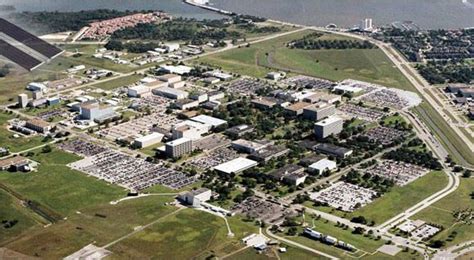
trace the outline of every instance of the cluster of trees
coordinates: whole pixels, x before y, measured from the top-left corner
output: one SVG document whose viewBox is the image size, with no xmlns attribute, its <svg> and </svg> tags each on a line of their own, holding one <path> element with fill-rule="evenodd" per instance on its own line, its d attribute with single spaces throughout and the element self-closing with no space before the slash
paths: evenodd
<svg viewBox="0 0 474 260">
<path fill-rule="evenodd" d="M 162 41 L 188 41 L 191 43 L 196 44 L 210 40 L 220 41 L 224 39 L 229 39 L 238 38 L 242 36 L 238 31 L 227 30 L 225 23 L 217 21 L 198 21 L 194 19 L 179 18 L 174 20 L 158 24 L 138 24 L 137 26 L 130 28 L 126 28 L 117 31 L 112 35 L 112 39 L 125 39 L 123 40 L 140 39 Z M 218 27 L 212 27 L 212 25 L 216 26 Z"/>
<path fill-rule="evenodd" d="M 248 23 L 250 24 L 244 24 L 238 25 L 239 30 L 240 29 L 243 29 L 250 33 L 276 33 L 281 31 L 282 30 L 278 27 L 274 26 L 257 26 L 254 24 Z"/>
<path fill-rule="evenodd" d="M 3 227 L 3 228 L 7 229 L 11 228 L 17 224 L 18 222 L 19 221 L 15 219 L 13 220 L 2 220 L 1 223 Z"/>
<path fill-rule="evenodd" d="M 302 39 L 298 40 L 295 40 L 288 45 L 292 48 L 304 49 L 308 50 L 331 49 L 372 49 L 377 47 L 368 41 L 348 40 L 323 40 L 315 39 L 317 40 L 311 39 Z"/>
<path fill-rule="evenodd" d="M 364 187 L 373 189 L 377 191 L 379 195 L 389 191 L 394 185 L 394 181 L 378 176 L 380 175 L 372 175 L 368 173 L 362 174 L 356 170 L 352 169 L 348 174 L 342 176 L 341 179 L 346 182 Z"/>
<path fill-rule="evenodd" d="M 441 170 L 442 166 L 440 162 L 433 156 L 431 151 L 420 151 L 412 150 L 403 146 L 402 148 L 388 152 L 383 155 L 383 158 L 398 161 L 402 161 L 408 163 L 419 165 L 433 170 Z"/>
<path fill-rule="evenodd" d="M 8 75 L 10 71 L 10 67 L 9 65 L 5 65 L 1 67 L 0 68 L 0 78 L 4 77 Z"/>
<path fill-rule="evenodd" d="M 83 27 L 95 21 L 107 20 L 140 12 L 153 12 L 151 11 L 122 11 L 102 9 L 96 10 L 87 10 L 75 12 L 60 12 L 56 11 L 52 12 L 43 11 L 39 12 L 25 12 L 12 14 L 12 19 L 16 22 L 23 25 L 27 25 L 28 28 L 37 33 L 42 34 L 70 31 L 78 31 Z"/>
<path fill-rule="evenodd" d="M 431 61 L 426 64 L 418 64 L 416 67 L 419 72 L 426 80 L 432 84 L 442 84 L 447 82 L 452 83 L 469 83 L 474 80 L 474 67 L 467 62 L 462 60 L 456 61 L 450 60 L 452 61 Z"/>
</svg>

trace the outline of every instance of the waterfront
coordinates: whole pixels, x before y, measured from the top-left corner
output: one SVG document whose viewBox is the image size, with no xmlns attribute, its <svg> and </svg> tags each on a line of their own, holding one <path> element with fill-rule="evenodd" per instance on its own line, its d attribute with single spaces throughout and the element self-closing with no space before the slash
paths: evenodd
<svg viewBox="0 0 474 260">
<path fill-rule="evenodd" d="M 413 21 L 423 28 L 457 28 L 474 27 L 474 11 L 473 0 L 362 0 L 275 0 L 211 0 L 212 5 L 218 8 L 239 13 L 246 13 L 299 24 L 322 26 L 332 23 L 345 27 L 350 27 L 356 24 L 362 19 L 366 17 L 371 17 L 377 25 L 387 24 L 396 21 Z"/>
<path fill-rule="evenodd" d="M 301 24 L 323 26 L 332 23 L 345 27 L 351 27 L 367 16 L 373 18 L 376 25 L 382 25 L 397 21 L 409 20 L 417 23 L 423 28 L 455 28 L 474 27 L 474 9 L 473 0 L 352 0 L 223 0 L 211 0 L 211 5 L 226 10 L 242 13 L 263 16 L 269 18 Z M 200 19 L 206 18 L 210 19 L 221 17 L 216 13 L 184 4 L 181 0 L 46 0 L 0 0 L 0 5 L 14 5 L 17 11 L 72 11 L 96 9 L 138 10 L 145 9 L 161 9 L 175 16 L 193 17 Z"/>
</svg>

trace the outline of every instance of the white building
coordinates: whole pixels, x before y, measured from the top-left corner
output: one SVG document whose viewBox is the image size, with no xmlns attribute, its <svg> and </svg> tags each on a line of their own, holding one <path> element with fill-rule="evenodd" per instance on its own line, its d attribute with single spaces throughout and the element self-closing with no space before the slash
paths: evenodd
<svg viewBox="0 0 474 260">
<path fill-rule="evenodd" d="M 316 123 L 315 123 L 314 127 L 314 131 L 317 138 L 322 139 L 323 139 L 333 134 L 335 135 L 340 133 L 343 129 L 343 124 L 344 120 L 343 119 L 336 116 L 332 116 L 325 119 L 323 120 Z"/>
<path fill-rule="evenodd" d="M 182 77 L 179 75 L 170 74 L 166 74 L 157 77 L 158 79 L 164 82 L 170 83 L 174 83 L 182 81 Z"/>
<path fill-rule="evenodd" d="M 370 32 L 374 30 L 373 23 L 372 19 L 370 18 L 366 18 L 361 21 L 360 29 L 363 31 L 365 31 Z"/>
<path fill-rule="evenodd" d="M 161 87 L 152 90 L 153 94 L 157 95 L 162 96 L 173 99 L 184 99 L 188 97 L 188 92 L 181 90 L 173 88 L 167 87 Z"/>
<path fill-rule="evenodd" d="M 178 43 L 164 43 L 161 47 L 167 51 L 168 53 L 176 51 L 180 49 L 180 44 Z"/>
<path fill-rule="evenodd" d="M 42 91 L 40 92 L 46 93 L 48 88 L 47 87 L 45 84 L 36 82 L 32 82 L 27 85 L 26 89 L 31 91 L 33 92 L 38 91 Z"/>
<path fill-rule="evenodd" d="M 229 174 L 234 173 L 239 173 L 256 166 L 258 165 L 258 162 L 245 158 L 240 157 L 235 159 L 219 165 L 215 167 L 214 166 L 214 170 L 225 173 Z"/>
<path fill-rule="evenodd" d="M 321 174 L 326 171 L 332 171 L 336 169 L 337 167 L 337 165 L 335 161 L 330 160 L 326 159 L 323 159 L 310 165 L 309 166 L 309 171 Z"/>
<path fill-rule="evenodd" d="M 199 140 L 202 136 L 203 135 L 208 133 L 211 127 L 210 125 L 205 124 L 189 120 L 187 120 L 183 122 L 176 125 L 172 128 L 172 135 L 173 139 L 186 138 L 193 140 Z"/>
<path fill-rule="evenodd" d="M 186 66 L 182 65 L 175 66 L 169 65 L 162 65 L 158 70 L 163 72 L 173 74 L 182 75 L 190 73 L 193 68 L 191 67 Z"/>
<path fill-rule="evenodd" d="M 151 146 L 157 144 L 161 142 L 164 136 L 164 135 L 160 133 L 155 132 L 141 137 L 140 137 L 134 140 L 134 146 L 138 148 L 143 148 Z"/>
<path fill-rule="evenodd" d="M 115 113 L 112 107 L 100 105 L 99 103 L 92 103 L 86 102 L 85 104 L 81 104 L 80 109 L 80 117 L 83 119 L 89 120 L 93 121 L 106 119 L 115 116 Z"/>
<path fill-rule="evenodd" d="M 142 85 L 137 85 L 139 86 L 134 86 L 129 88 L 128 91 L 128 96 L 131 97 L 141 97 L 151 93 L 151 91 L 149 87 Z"/>
<path fill-rule="evenodd" d="M 26 94 L 23 93 L 18 95 L 18 106 L 21 108 L 26 108 L 26 107 L 28 104 L 28 98 L 27 94 Z"/>
<path fill-rule="evenodd" d="M 196 190 L 192 190 L 183 194 L 179 196 L 179 199 L 183 201 L 185 203 L 192 206 L 193 207 L 200 207 L 202 202 L 205 202 L 210 200 L 212 196 L 212 191 L 209 189 L 205 188 L 201 188 Z"/>
<path fill-rule="evenodd" d="M 286 76 L 284 75 L 286 74 L 279 72 L 269 72 L 266 76 L 266 78 L 277 81 Z"/>
<path fill-rule="evenodd" d="M 209 125 L 210 125 L 214 128 L 222 126 L 227 124 L 227 121 L 217 118 L 205 115 L 201 115 L 191 118 L 192 121 L 194 121 Z"/>
<path fill-rule="evenodd" d="M 181 139 L 174 140 L 165 144 L 165 151 L 168 156 L 174 158 L 182 157 L 181 156 L 192 152 L 193 148 L 192 147 L 192 140 L 187 138 L 179 138 Z"/>
</svg>

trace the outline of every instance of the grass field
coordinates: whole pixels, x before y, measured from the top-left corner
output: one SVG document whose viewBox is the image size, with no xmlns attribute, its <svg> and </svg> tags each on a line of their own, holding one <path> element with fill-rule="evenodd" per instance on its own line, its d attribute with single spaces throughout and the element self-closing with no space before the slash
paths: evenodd
<svg viewBox="0 0 474 260">
<path fill-rule="evenodd" d="M 0 172 L 0 182 L 16 192 L 31 200 L 38 202 L 50 209 L 64 216 L 70 215 L 79 209 L 90 205 L 94 205 L 111 201 L 127 194 L 122 188 L 116 186 L 110 185 L 103 181 L 88 176 L 83 173 L 71 169 L 65 165 L 80 158 L 79 157 L 54 148 L 51 153 L 42 153 L 39 151 L 35 151 L 36 154 L 31 159 L 39 162 L 40 164 L 37 172 L 22 174 L 6 172 Z"/>
<path fill-rule="evenodd" d="M 391 218 L 419 202 L 430 195 L 435 193 L 445 187 L 447 183 L 447 176 L 442 172 L 432 172 L 409 184 L 402 187 L 394 187 L 392 190 L 368 205 L 357 210 L 350 215 L 357 216 L 361 215 L 365 217 L 369 220 L 373 220 L 377 224 L 381 224 Z"/>
<path fill-rule="evenodd" d="M 17 152 L 32 148 L 40 145 L 45 144 L 42 142 L 43 138 L 38 136 L 34 137 L 16 138 L 13 137 L 14 133 L 7 130 L 8 125 L 7 121 L 14 118 L 14 116 L 10 114 L 0 111 L 0 147 L 4 147 L 9 148 L 11 152 Z"/>
<path fill-rule="evenodd" d="M 114 253 L 111 258 L 116 259 L 134 258 L 139 259 L 147 258 L 164 259 L 203 259 L 212 255 L 221 256 L 233 252 L 241 247 L 239 239 L 251 233 L 257 232 L 257 228 L 251 223 L 246 223 L 234 218 L 230 218 L 230 225 L 236 237 L 227 237 L 227 229 L 223 219 L 215 216 L 211 214 L 189 209 L 186 209 L 174 215 L 169 216 L 158 223 L 114 245 L 111 249 Z"/>
<path fill-rule="evenodd" d="M 474 209 L 474 201 L 470 195 L 474 190 L 474 178 L 462 178 L 459 188 L 454 192 L 414 216 L 413 219 L 420 219 L 431 223 L 435 223 L 443 226 L 445 229 L 433 238 L 438 239 L 445 240 L 447 246 L 455 245 L 464 241 L 474 240 L 474 226 L 457 222 L 452 215 L 452 211 L 464 209 Z M 452 241 L 448 241 L 448 237 L 454 230 L 457 234 Z"/>
<path fill-rule="evenodd" d="M 198 59 L 195 61 L 215 65 L 227 70 L 237 73 L 259 77 L 264 77 L 267 72 L 274 70 L 280 70 L 324 78 L 337 81 L 348 78 L 358 79 L 381 84 L 388 86 L 406 89 L 410 87 L 409 83 L 406 79 L 394 66 L 381 50 L 377 49 L 362 50 L 358 49 L 336 50 L 311 50 L 291 49 L 286 47 L 286 44 L 292 40 L 300 38 L 312 32 L 310 31 L 303 31 L 284 36 L 274 39 L 254 44 L 249 47 L 244 47 L 213 55 Z M 346 37 L 327 34 L 320 39 L 347 39 Z"/>
<path fill-rule="evenodd" d="M 126 77 L 122 77 L 117 79 L 113 79 L 103 83 L 99 83 L 93 86 L 106 90 L 111 90 L 120 87 L 128 85 L 136 82 L 143 78 L 143 75 L 134 74 Z"/>
<path fill-rule="evenodd" d="M 278 259 L 287 260 L 300 259 L 304 260 L 315 259 L 328 259 L 322 256 L 317 255 L 302 249 L 284 244 L 280 244 L 279 247 L 283 247 L 288 250 L 284 253 L 277 252 L 277 248 L 268 249 L 265 253 L 259 253 L 253 248 L 249 248 L 239 252 L 224 259 L 228 260 L 257 260 Z"/>
<path fill-rule="evenodd" d="M 37 228 L 32 232 L 6 245 L 9 248 L 30 255 L 37 255 L 45 259 L 58 259 L 68 255 L 93 242 L 100 246 L 104 245 L 133 231 L 136 227 L 145 225 L 170 213 L 177 209 L 172 206 L 166 206 L 165 203 L 172 201 L 172 197 L 168 196 L 151 196 L 122 202 L 116 205 L 111 205 L 108 203 L 86 207 L 80 210 L 80 212 L 70 215 L 67 220 L 57 223 L 46 228 Z"/>
<path fill-rule="evenodd" d="M 35 219 L 31 212 L 21 205 L 19 200 L 11 196 L 7 193 L 0 189 L 0 221 L 12 221 L 16 220 L 17 222 L 13 227 L 7 228 L 0 224 L 0 245 L 8 239 L 15 237 L 26 231 L 39 224 Z"/>
</svg>

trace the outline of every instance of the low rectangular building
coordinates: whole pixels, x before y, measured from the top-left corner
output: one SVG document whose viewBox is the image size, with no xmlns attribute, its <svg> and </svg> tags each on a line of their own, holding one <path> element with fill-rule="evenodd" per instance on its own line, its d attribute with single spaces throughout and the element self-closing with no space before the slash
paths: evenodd
<svg viewBox="0 0 474 260">
<path fill-rule="evenodd" d="M 311 104 L 306 102 L 297 102 L 285 108 L 286 113 L 291 116 L 298 116 L 303 114 L 304 109 L 310 106 L 311 106 Z"/>
<path fill-rule="evenodd" d="M 336 107 L 333 105 L 325 105 L 317 104 L 304 108 L 303 111 L 303 116 L 305 119 L 317 121 L 333 115 L 336 113 Z"/>
<path fill-rule="evenodd" d="M 327 143 L 322 143 L 314 146 L 315 151 L 323 153 L 323 154 L 335 156 L 341 158 L 346 158 L 352 154 L 353 150 L 342 147 Z"/>
<path fill-rule="evenodd" d="M 141 97 L 145 95 L 150 94 L 151 92 L 150 88 L 144 85 L 137 85 L 139 86 L 135 86 L 128 88 L 128 92 L 127 92 L 129 97 Z"/>
<path fill-rule="evenodd" d="M 219 165 L 215 167 L 214 166 L 214 170 L 225 173 L 229 174 L 233 173 L 236 174 L 242 172 L 246 170 L 254 167 L 258 165 L 259 164 L 255 161 L 245 158 L 240 157 L 235 159 Z"/>
<path fill-rule="evenodd" d="M 160 133 L 155 132 L 141 137 L 140 137 L 134 140 L 134 146 L 138 148 L 143 148 L 151 146 L 157 144 L 161 142 L 164 136 L 164 135 Z"/>
<path fill-rule="evenodd" d="M 210 116 L 204 115 L 200 115 L 190 119 L 190 120 L 198 122 L 205 124 L 210 125 L 214 128 L 220 127 L 226 125 L 227 123 L 227 121 L 217 118 Z"/>
<path fill-rule="evenodd" d="M 250 154 L 260 150 L 264 148 L 270 144 L 270 142 L 266 141 L 251 141 L 243 139 L 239 139 L 234 141 L 231 143 L 232 148 L 240 152 L 248 153 Z"/>
<path fill-rule="evenodd" d="M 51 129 L 51 125 L 45 121 L 38 119 L 32 119 L 27 121 L 25 127 L 40 133 L 45 133 L 50 131 Z"/>
<path fill-rule="evenodd" d="M 172 99 L 184 99 L 188 97 L 188 92 L 181 90 L 173 88 L 167 87 L 161 87 L 152 90 L 153 94 L 166 97 Z"/>
<path fill-rule="evenodd" d="M 267 162 L 273 159 L 275 159 L 283 156 L 289 153 L 290 149 L 284 146 L 270 145 L 269 145 L 261 149 L 250 154 L 249 158 L 260 162 Z"/>
</svg>

